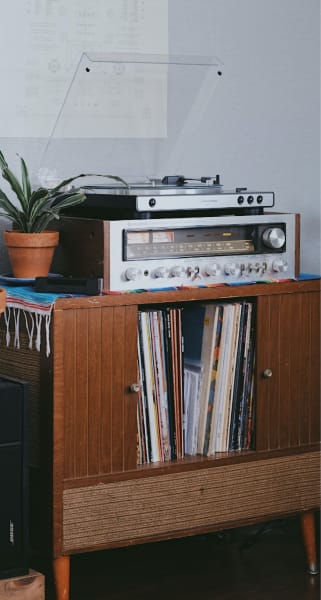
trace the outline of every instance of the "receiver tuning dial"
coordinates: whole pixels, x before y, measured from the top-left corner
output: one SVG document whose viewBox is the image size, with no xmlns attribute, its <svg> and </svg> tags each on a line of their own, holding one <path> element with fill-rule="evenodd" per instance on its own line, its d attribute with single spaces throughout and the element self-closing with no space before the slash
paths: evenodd
<svg viewBox="0 0 321 600">
<path fill-rule="evenodd" d="M 264 230 L 263 235 L 263 242 L 266 247 L 273 249 L 279 249 L 283 247 L 286 241 L 284 230 L 279 227 L 272 227 Z"/>
</svg>

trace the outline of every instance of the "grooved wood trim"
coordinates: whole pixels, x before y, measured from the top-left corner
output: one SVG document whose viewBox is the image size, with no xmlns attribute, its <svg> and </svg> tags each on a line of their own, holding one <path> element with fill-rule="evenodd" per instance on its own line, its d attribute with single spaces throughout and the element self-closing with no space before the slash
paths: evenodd
<svg viewBox="0 0 321 600">
<path fill-rule="evenodd" d="M 136 418 L 137 394 L 130 393 L 130 385 L 137 380 L 137 306 L 117 306 L 115 307 L 98 307 L 68 311 L 55 311 L 54 326 L 56 345 L 54 354 L 56 361 L 55 380 L 55 419 L 63 411 L 64 438 L 60 441 L 64 444 L 64 479 L 72 479 L 133 469 L 136 465 L 137 427 Z"/>
<path fill-rule="evenodd" d="M 257 393 L 256 450 L 267 450 L 297 447 L 301 445 L 312 444 L 320 440 L 320 296 L 316 291 L 310 293 L 261 297 L 257 298 Z M 266 369 L 272 370 L 272 377 L 265 379 L 263 375 Z"/>
<path fill-rule="evenodd" d="M 181 533 L 187 534 L 200 529 L 214 530 L 250 520 L 254 522 L 281 515 L 291 514 L 317 507 L 320 501 L 320 488 L 319 484 L 320 458 L 319 452 L 311 452 L 300 455 L 263 460 L 242 464 L 198 470 L 192 472 L 158 476 L 80 488 L 64 490 L 63 553 L 68 553 L 135 542 L 165 536 L 169 538 Z"/>
</svg>

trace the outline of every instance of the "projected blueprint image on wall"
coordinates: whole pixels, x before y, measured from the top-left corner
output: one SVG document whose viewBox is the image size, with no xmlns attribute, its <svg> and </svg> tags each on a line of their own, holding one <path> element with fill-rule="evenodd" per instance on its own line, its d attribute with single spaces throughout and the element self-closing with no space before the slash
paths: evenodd
<svg viewBox="0 0 321 600">
<path fill-rule="evenodd" d="M 153 59 L 158 60 L 160 55 L 118 53 L 114 54 L 96 53 L 83 53 L 72 79 L 53 131 L 53 138 L 111 138 L 115 137 L 138 138 L 166 137 L 167 80 L 168 66 L 163 58 L 164 63 L 154 64 Z"/>
<path fill-rule="evenodd" d="M 50 135 L 74 72 L 81 57 L 84 52 L 143 52 L 167 53 L 168 49 L 168 0 L 70 0 L 11 0 L 1 18 L 0 31 L 0 46 L 2 59 L 0 63 L 0 76 L 5 85 L 5 92 L 0 95 L 0 137 L 46 137 Z"/>
</svg>

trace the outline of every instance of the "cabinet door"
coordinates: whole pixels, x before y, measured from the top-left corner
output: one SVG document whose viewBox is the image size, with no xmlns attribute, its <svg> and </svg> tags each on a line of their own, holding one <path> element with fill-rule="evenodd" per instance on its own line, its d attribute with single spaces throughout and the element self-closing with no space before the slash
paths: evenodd
<svg viewBox="0 0 321 600">
<path fill-rule="evenodd" d="M 55 413 L 54 422 L 55 458 L 56 464 L 62 451 L 63 478 L 70 480 L 80 479 L 125 471 L 136 467 L 137 426 L 136 419 L 137 394 L 130 391 L 130 387 L 137 379 L 137 306 L 97 307 L 55 311 L 54 392 Z M 62 420 L 64 435 L 60 435 Z"/>
<path fill-rule="evenodd" d="M 320 297 L 317 292 L 264 296 L 258 297 L 257 326 L 257 399 L 256 446 L 258 450 L 278 449 L 309 445 L 319 441 L 320 437 L 319 425 L 320 417 Z"/>
</svg>

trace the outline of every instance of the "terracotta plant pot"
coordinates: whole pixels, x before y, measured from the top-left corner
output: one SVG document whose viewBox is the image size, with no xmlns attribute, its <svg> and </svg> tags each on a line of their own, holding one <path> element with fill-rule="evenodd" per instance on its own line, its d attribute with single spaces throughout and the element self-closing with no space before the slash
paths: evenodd
<svg viewBox="0 0 321 600">
<path fill-rule="evenodd" d="M 0 314 L 4 312 L 6 304 L 6 292 L 4 289 L 0 288 Z"/>
<path fill-rule="evenodd" d="M 58 244 L 59 238 L 59 232 L 53 231 L 46 231 L 39 233 L 25 233 L 13 230 L 4 232 L 4 242 L 8 250 L 9 257 L 14 277 L 19 278 L 34 278 L 40 276 L 47 276 L 49 272 L 55 248 Z"/>
</svg>

